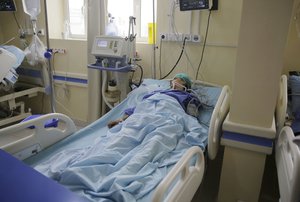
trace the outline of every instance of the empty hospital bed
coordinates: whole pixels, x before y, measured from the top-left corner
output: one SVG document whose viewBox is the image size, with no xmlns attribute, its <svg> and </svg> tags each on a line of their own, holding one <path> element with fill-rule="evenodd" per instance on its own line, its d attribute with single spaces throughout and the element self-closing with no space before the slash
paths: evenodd
<svg viewBox="0 0 300 202">
<path fill-rule="evenodd" d="M 280 202 L 300 202 L 300 194 L 299 190 L 300 184 L 300 136 L 295 136 L 294 132 L 290 126 L 293 125 L 290 123 L 291 119 L 286 118 L 293 116 L 290 102 L 288 99 L 288 80 L 287 76 L 283 75 L 280 82 L 280 89 L 276 108 L 277 132 L 278 135 L 276 141 L 275 152 L 275 156 L 277 171 L 279 187 L 280 195 Z M 299 82 L 300 85 L 300 79 Z"/>
<path fill-rule="evenodd" d="M 197 118 L 187 115 L 180 107 L 172 108 L 177 103 L 165 97 L 167 103 L 162 107 L 169 111 L 161 111 L 163 117 L 171 123 L 165 124 L 163 119 L 156 120 L 155 116 L 131 116 L 123 123 L 109 130 L 106 126 L 109 120 L 114 120 L 120 117 L 125 109 L 134 106 L 141 101 L 144 95 L 156 90 L 169 88 L 169 81 L 146 79 L 140 87 L 131 92 L 125 100 L 97 121 L 73 134 L 74 128 L 72 121 L 59 114 L 53 114 L 42 117 L 0 130 L 0 142 L 3 135 L 7 138 L 12 134 L 16 135 L 20 130 L 32 131 L 32 134 L 18 140 L 13 140 L 0 147 L 18 158 L 22 159 L 32 153 L 37 154 L 23 161 L 45 175 L 57 181 L 77 193 L 91 200 L 99 201 L 107 199 L 121 201 L 190 201 L 202 181 L 205 164 L 203 152 L 207 149 L 208 155 L 212 160 L 217 154 L 222 123 L 229 109 L 229 90 L 227 86 L 222 88 L 196 83 L 194 90 L 201 95 L 200 99 L 206 104 Z M 39 139 L 46 140 L 45 136 L 53 134 L 63 139 L 50 147 L 38 143 Z M 62 119 L 58 116 L 62 116 L 64 129 L 54 128 L 44 128 L 45 120 Z M 38 150 L 34 146 L 32 152 L 28 142 L 22 145 L 21 141 L 35 137 Z M 151 100 L 155 103 L 160 99 L 159 95 Z M 14 150 L 14 144 L 19 145 L 22 149 Z M 173 122 L 167 116 L 171 115 L 177 121 Z M 123 132 L 123 126 L 126 134 L 118 135 L 119 131 Z M 151 111 L 151 105 L 145 105 L 145 114 L 148 106 Z M 35 126 L 35 129 L 28 129 L 29 126 Z M 150 153 L 144 153 L 147 149 Z M 25 153 L 22 157 L 23 149 Z"/>
</svg>

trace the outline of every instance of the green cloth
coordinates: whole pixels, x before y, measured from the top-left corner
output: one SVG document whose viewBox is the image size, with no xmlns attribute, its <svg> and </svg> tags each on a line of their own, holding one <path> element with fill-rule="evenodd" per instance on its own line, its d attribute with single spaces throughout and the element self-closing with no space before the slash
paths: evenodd
<svg viewBox="0 0 300 202">
<path fill-rule="evenodd" d="M 184 73 L 180 73 L 176 74 L 174 78 L 179 78 L 183 80 L 185 82 L 187 89 L 190 89 L 192 84 L 192 82 L 188 75 Z"/>
</svg>

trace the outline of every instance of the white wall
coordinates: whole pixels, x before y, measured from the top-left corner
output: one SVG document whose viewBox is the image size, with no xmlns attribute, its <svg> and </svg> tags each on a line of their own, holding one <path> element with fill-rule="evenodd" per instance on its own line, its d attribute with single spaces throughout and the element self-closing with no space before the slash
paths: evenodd
<svg viewBox="0 0 300 202">
<path fill-rule="evenodd" d="M 291 12 L 293 4 L 293 0 L 288 0 L 284 1 L 278 0 L 255 0 L 250 1 L 244 1 L 243 8 L 242 21 L 239 38 L 239 46 L 237 56 L 236 69 L 234 73 L 234 77 L 229 117 L 232 122 L 267 128 L 271 128 L 276 104 L 280 78 L 283 67 L 283 60 L 284 50 L 287 39 L 289 24 L 291 17 Z M 236 133 L 241 131 L 232 131 Z"/>
<path fill-rule="evenodd" d="M 239 31 L 242 1 L 238 0 L 233 0 L 231 1 L 219 1 L 219 10 L 211 12 L 210 23 L 206 46 L 200 72 L 202 76 L 197 78 L 203 80 L 220 84 L 226 84 L 231 85 L 232 78 L 236 59 L 236 50 Z M 196 73 L 199 64 L 202 51 L 202 43 L 200 44 L 187 43 L 186 50 L 191 62 L 190 64 L 184 55 L 175 72 L 188 72 L 193 78 Z M 163 76 L 172 68 L 181 50 L 181 43 L 168 42 L 163 44 L 163 60 Z M 158 1 L 158 34 L 161 33 L 169 32 L 169 1 L 166 0 L 162 1 Z M 192 11 L 193 16 L 192 21 L 192 33 L 195 34 L 200 33 L 203 40 L 205 35 L 208 17 L 208 11 L 204 10 L 200 12 L 200 19 L 197 18 L 197 11 Z M 176 25 L 178 32 L 183 33 L 189 32 L 189 16 L 191 11 L 180 12 L 178 7 L 175 13 Z M 200 30 L 197 30 L 198 24 L 200 22 Z"/>
<path fill-rule="evenodd" d="M 283 73 L 288 74 L 288 71 L 300 71 L 300 37 L 297 32 L 296 27 L 295 14 L 296 16 L 296 8 L 299 7 L 300 1 L 300 0 L 294 0 L 294 5 L 292 13 L 292 19 L 291 19 L 289 31 L 287 45 L 286 44 L 286 49 L 284 57 L 284 69 Z"/>
<path fill-rule="evenodd" d="M 3 35 L 2 30 L 2 24 L 0 22 L 0 44 L 4 43 Z"/>
<path fill-rule="evenodd" d="M 48 24 L 50 32 L 50 38 L 53 39 L 60 39 L 62 38 L 62 34 L 64 31 L 64 25 L 63 21 L 64 17 L 64 0 L 47 0 L 48 19 Z"/>
</svg>

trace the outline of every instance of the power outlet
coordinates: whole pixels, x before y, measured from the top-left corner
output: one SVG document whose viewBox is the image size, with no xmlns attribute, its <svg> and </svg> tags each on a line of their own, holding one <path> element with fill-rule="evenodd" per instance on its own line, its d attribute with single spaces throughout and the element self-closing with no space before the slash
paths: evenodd
<svg viewBox="0 0 300 202">
<path fill-rule="evenodd" d="M 22 28 L 21 30 L 20 28 L 19 33 L 26 36 L 27 35 L 33 35 L 33 29 L 29 28 L 24 30 Z M 37 31 L 37 35 L 40 36 L 45 36 L 45 30 L 43 29 L 38 29 Z"/>
<path fill-rule="evenodd" d="M 53 48 L 52 51 L 54 53 L 65 54 L 66 53 L 66 49 L 60 48 Z"/>
<path fill-rule="evenodd" d="M 192 42 L 197 43 L 201 42 L 201 38 L 200 35 L 194 34 L 185 34 L 177 33 L 179 34 L 171 33 L 162 33 L 161 32 L 160 37 L 163 41 L 169 41 L 173 42 L 171 41 L 183 42 L 185 38 L 186 42 Z"/>
</svg>

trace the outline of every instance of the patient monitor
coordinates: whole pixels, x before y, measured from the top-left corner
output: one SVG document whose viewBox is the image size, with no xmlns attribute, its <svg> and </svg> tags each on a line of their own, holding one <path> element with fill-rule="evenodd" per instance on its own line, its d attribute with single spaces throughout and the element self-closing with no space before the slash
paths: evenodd
<svg viewBox="0 0 300 202">
<path fill-rule="evenodd" d="M 15 55 L 12 53 L 8 51 L 3 48 L 0 48 L 0 84 L 4 86 L 6 86 L 13 85 L 17 80 L 18 76 L 14 68 L 15 64 L 17 63 L 17 59 Z"/>
</svg>

